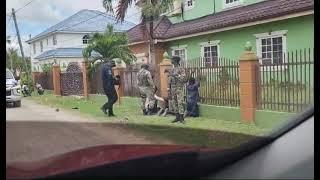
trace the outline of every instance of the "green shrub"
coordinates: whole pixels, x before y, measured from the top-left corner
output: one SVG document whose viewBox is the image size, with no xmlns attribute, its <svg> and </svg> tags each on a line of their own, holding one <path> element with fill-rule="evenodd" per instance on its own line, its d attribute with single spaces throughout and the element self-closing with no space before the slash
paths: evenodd
<svg viewBox="0 0 320 180">
<path fill-rule="evenodd" d="M 34 88 L 34 84 L 31 76 L 30 75 L 30 74 L 24 72 L 23 74 L 22 72 L 20 77 L 21 77 L 20 81 L 21 79 L 21 84 L 23 85 L 27 85 L 30 91 L 32 92 Z"/>
</svg>

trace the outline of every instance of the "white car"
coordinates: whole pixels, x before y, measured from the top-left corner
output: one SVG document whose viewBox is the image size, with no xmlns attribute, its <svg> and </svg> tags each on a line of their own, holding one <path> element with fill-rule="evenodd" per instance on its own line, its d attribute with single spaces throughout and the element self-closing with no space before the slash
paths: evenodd
<svg viewBox="0 0 320 180">
<path fill-rule="evenodd" d="M 21 105 L 21 97 L 22 99 L 21 92 L 21 87 L 17 80 L 14 77 L 12 73 L 9 69 L 6 69 L 6 102 L 9 103 L 13 103 L 14 107 L 20 107 Z"/>
</svg>

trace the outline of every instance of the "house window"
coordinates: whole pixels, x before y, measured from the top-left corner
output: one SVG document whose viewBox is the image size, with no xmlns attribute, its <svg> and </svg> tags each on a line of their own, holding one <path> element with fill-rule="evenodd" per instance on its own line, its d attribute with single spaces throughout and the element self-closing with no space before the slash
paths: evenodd
<svg viewBox="0 0 320 180">
<path fill-rule="evenodd" d="M 264 33 L 255 35 L 257 38 L 257 53 L 260 60 L 260 63 L 264 65 L 281 65 L 284 63 L 285 59 L 284 60 L 284 55 L 286 51 L 286 38 L 285 33 L 288 31 L 276 31 L 278 32 Z"/>
<path fill-rule="evenodd" d="M 89 40 L 89 35 L 84 35 L 82 39 L 83 43 L 84 44 L 88 44 Z"/>
<path fill-rule="evenodd" d="M 219 52 L 219 46 L 220 40 L 217 40 L 215 41 L 200 43 L 201 49 L 201 55 L 203 58 L 203 65 L 206 67 L 214 67 L 218 66 Z"/>
<path fill-rule="evenodd" d="M 261 57 L 262 64 L 267 65 L 276 64 L 282 64 L 283 62 L 283 52 L 282 37 L 275 37 L 273 38 L 262 38 L 261 41 L 261 53 L 262 59 Z"/>
<path fill-rule="evenodd" d="M 223 0 L 224 4 L 223 2 L 223 8 L 229 8 L 238 6 L 242 4 L 243 2 L 243 0 Z"/>
<path fill-rule="evenodd" d="M 203 49 L 203 55 L 204 59 L 205 67 L 216 67 L 218 64 L 218 46 L 216 45 L 211 45 L 207 46 L 204 46 Z"/>
<path fill-rule="evenodd" d="M 194 0 L 185 0 L 185 10 L 188 10 L 193 8 L 194 6 L 194 2 L 195 4 Z"/>
<path fill-rule="evenodd" d="M 43 43 L 44 42 L 40 41 L 40 51 L 43 52 Z"/>
<path fill-rule="evenodd" d="M 184 48 L 180 48 L 182 49 L 177 49 L 173 50 L 173 53 L 171 53 L 175 56 L 179 56 L 181 59 L 181 61 L 186 61 L 186 49 Z"/>
<path fill-rule="evenodd" d="M 53 35 L 53 45 L 56 45 L 57 44 L 57 40 L 56 35 Z"/>
<path fill-rule="evenodd" d="M 47 45 L 48 47 L 49 42 L 48 38 L 47 40 L 46 38 Z"/>
<path fill-rule="evenodd" d="M 36 45 L 37 44 L 33 43 L 33 54 L 36 54 Z"/>
</svg>

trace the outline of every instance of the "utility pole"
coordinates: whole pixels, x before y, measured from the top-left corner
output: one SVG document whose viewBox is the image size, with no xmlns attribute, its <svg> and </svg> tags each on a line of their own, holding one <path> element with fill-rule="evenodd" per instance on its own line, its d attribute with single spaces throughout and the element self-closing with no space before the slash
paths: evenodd
<svg viewBox="0 0 320 180">
<path fill-rule="evenodd" d="M 11 65 L 11 71 L 13 74 L 13 64 L 12 55 L 10 58 L 11 63 L 10 61 Z"/>
<path fill-rule="evenodd" d="M 17 23 L 16 19 L 15 12 L 14 8 L 12 8 L 12 18 L 13 18 L 16 30 L 19 44 L 21 53 L 22 59 L 25 63 L 24 62 L 25 66 L 26 72 L 27 73 L 29 72 L 26 60 L 24 54 L 22 45 L 21 40 L 21 39 Z M 29 76 L 27 74 L 27 80 L 29 80 Z"/>
</svg>

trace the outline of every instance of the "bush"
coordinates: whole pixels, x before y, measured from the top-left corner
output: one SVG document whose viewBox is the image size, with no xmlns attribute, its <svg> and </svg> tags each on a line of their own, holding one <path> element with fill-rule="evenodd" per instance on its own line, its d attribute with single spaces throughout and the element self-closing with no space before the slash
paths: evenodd
<svg viewBox="0 0 320 180">
<path fill-rule="evenodd" d="M 31 76 L 30 75 L 30 74 L 23 72 L 25 73 L 22 73 L 20 77 L 21 77 L 20 82 L 21 80 L 21 85 L 27 85 L 30 91 L 32 92 L 34 88 L 34 84 Z"/>
<path fill-rule="evenodd" d="M 52 64 L 48 63 L 50 64 L 45 64 L 41 65 L 41 68 L 44 73 L 47 74 L 50 72 L 52 72 L 53 64 Z"/>
</svg>

